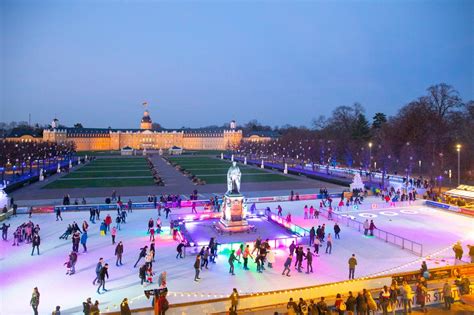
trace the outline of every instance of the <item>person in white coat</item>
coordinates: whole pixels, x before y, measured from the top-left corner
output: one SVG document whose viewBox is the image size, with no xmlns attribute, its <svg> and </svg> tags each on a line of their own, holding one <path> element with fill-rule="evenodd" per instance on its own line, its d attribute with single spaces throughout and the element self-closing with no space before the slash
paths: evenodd
<svg viewBox="0 0 474 315">
<path fill-rule="evenodd" d="M 268 266 L 269 268 L 273 268 L 273 263 L 275 263 L 275 255 L 274 251 L 270 248 L 271 249 L 268 249 L 267 257 L 265 258 L 267 258 Z"/>
</svg>

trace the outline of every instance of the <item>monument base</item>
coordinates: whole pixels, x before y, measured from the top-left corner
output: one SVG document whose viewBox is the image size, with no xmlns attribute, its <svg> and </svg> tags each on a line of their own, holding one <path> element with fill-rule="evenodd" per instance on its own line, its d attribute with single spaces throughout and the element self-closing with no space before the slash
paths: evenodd
<svg viewBox="0 0 474 315">
<path fill-rule="evenodd" d="M 248 224 L 247 220 L 237 221 L 229 221 L 222 219 L 220 221 L 216 223 L 216 227 L 220 232 L 229 233 L 234 233 L 249 232 L 254 229 L 254 227 Z"/>
<path fill-rule="evenodd" d="M 223 215 L 219 222 L 214 226 L 221 232 L 248 232 L 253 229 L 248 223 L 246 219 L 246 206 L 244 202 L 244 196 L 238 193 L 225 193 L 221 210 Z"/>
</svg>

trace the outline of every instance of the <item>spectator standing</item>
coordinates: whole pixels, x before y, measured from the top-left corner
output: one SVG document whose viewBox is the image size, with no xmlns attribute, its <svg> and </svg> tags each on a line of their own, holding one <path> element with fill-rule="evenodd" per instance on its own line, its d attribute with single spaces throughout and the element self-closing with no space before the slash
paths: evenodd
<svg viewBox="0 0 474 315">
<path fill-rule="evenodd" d="M 357 266 L 357 261 L 355 257 L 355 254 L 352 254 L 352 257 L 348 260 L 349 268 L 349 279 L 354 279 L 355 270 L 356 264 Z"/>
</svg>

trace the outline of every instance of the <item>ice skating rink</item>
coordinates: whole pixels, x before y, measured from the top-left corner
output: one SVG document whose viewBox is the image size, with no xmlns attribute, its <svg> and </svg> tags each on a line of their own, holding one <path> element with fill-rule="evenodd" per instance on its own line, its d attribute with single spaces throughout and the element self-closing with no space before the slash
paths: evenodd
<svg viewBox="0 0 474 315">
<path fill-rule="evenodd" d="M 101 311 L 116 310 L 121 300 L 125 297 L 132 299 L 132 308 L 151 305 L 143 296 L 143 290 L 138 275 L 138 268 L 133 268 L 141 246 L 148 245 L 147 223 L 150 218 L 157 218 L 156 210 L 137 210 L 128 215 L 127 222 L 117 234 L 117 241 L 122 240 L 124 244 L 123 266 L 115 267 L 114 246 L 109 235 L 100 237 L 99 224 L 89 224 L 88 252 L 83 254 L 81 245 L 75 275 L 68 276 L 64 265 L 72 248 L 71 237 L 66 241 L 58 238 L 74 220 L 81 226 L 83 221 L 89 218 L 89 212 L 63 212 L 63 221 L 56 222 L 54 214 L 34 214 L 31 220 L 41 226 L 41 237 L 40 256 L 31 256 L 31 245 L 23 243 L 19 246 L 12 246 L 14 229 L 22 223 L 28 221 L 27 215 L 20 215 L 7 221 L 11 225 L 7 241 L 0 241 L 0 314 L 28 314 L 32 312 L 29 303 L 33 287 L 37 286 L 41 294 L 39 309 L 40 314 L 51 314 L 56 305 L 60 305 L 63 314 L 82 314 L 82 301 L 89 297 L 99 300 Z M 156 274 L 167 270 L 168 278 L 169 299 L 171 303 L 226 296 L 235 288 L 242 292 L 257 292 L 306 286 L 347 279 L 348 273 L 347 259 L 354 253 L 358 260 L 355 275 L 359 277 L 385 272 L 413 270 L 420 268 L 421 258 L 407 251 L 378 239 L 366 237 L 355 229 L 341 225 L 341 239 L 333 242 L 332 254 L 325 254 L 325 244 L 313 263 L 314 273 L 308 275 L 292 269 L 291 277 L 281 276 L 283 262 L 287 256 L 288 250 L 283 248 L 276 250 L 276 262 L 273 269 L 267 269 L 262 275 L 256 272 L 255 263 L 249 263 L 250 271 L 243 270 L 240 264 L 236 264 L 236 276 L 231 276 L 228 272 L 227 256 L 219 255 L 216 264 L 209 263 L 209 270 L 202 270 L 200 282 L 193 282 L 195 256 L 189 255 L 182 259 L 175 259 L 177 243 L 167 233 L 156 237 L 156 262 L 152 265 Z M 377 201 L 368 199 L 365 205 L 356 210 L 334 212 L 353 216 L 358 220 L 373 219 L 377 227 L 423 244 L 423 254 L 430 268 L 454 263 L 451 245 L 458 240 L 463 240 L 463 248 L 467 244 L 474 244 L 474 219 L 421 205 L 379 210 L 368 205 Z M 334 222 L 320 216 L 319 220 L 303 220 L 303 205 L 319 207 L 319 201 L 280 202 L 284 215 L 291 212 L 294 223 L 306 228 L 326 223 L 326 233 L 333 233 Z M 95 277 L 95 265 L 101 256 L 109 265 L 109 278 L 106 282 L 107 293 L 98 295 L 92 282 Z M 270 207 L 274 211 L 279 203 L 257 204 L 258 208 Z M 191 212 L 187 209 L 173 209 L 172 213 Z M 101 212 L 102 220 L 108 212 L 115 218 L 115 211 Z M 168 222 L 162 217 L 165 227 Z M 146 287 L 153 288 L 155 283 Z"/>
</svg>

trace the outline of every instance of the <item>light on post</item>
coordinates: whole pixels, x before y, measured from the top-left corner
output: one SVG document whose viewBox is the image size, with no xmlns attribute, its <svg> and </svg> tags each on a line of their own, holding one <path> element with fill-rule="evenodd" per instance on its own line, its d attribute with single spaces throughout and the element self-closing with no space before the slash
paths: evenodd
<svg viewBox="0 0 474 315">
<path fill-rule="evenodd" d="M 458 175 L 457 173 L 458 177 L 458 187 L 460 184 L 460 158 L 461 144 L 457 144 L 456 146 L 456 150 L 458 154 Z"/>
</svg>

